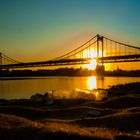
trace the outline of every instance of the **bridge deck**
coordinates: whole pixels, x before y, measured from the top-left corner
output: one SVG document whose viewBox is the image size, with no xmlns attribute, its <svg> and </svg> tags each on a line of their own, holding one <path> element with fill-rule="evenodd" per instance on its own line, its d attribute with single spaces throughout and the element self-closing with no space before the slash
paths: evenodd
<svg viewBox="0 0 140 140">
<path fill-rule="evenodd" d="M 98 63 L 110 63 L 125 62 L 131 62 L 140 61 L 140 55 L 127 55 L 123 56 L 110 56 L 104 57 L 94 58 L 90 58 L 74 59 L 64 59 L 49 61 L 34 62 L 22 63 L 15 64 L 3 65 L 1 66 L 3 70 L 4 69 L 17 68 L 21 68 L 36 67 L 52 66 L 67 65 L 75 65 L 86 64 L 91 63 L 89 62 L 93 59 L 96 59 Z"/>
</svg>

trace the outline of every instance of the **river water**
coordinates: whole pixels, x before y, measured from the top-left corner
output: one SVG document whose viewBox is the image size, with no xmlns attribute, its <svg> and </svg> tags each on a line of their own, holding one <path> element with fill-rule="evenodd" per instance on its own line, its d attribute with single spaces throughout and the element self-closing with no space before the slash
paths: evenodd
<svg viewBox="0 0 140 140">
<path fill-rule="evenodd" d="M 94 89 L 101 88 L 105 89 L 113 85 L 129 83 L 134 82 L 140 82 L 140 77 L 97 77 L 94 76 L 90 77 L 37 77 L 25 78 L 27 77 L 8 79 L 9 78 L 4 78 L 0 80 L 0 98 L 5 99 L 13 99 L 26 98 L 30 98 L 30 96 L 34 94 L 39 93 L 43 94 L 47 92 L 55 91 L 55 92 L 60 94 L 65 93 L 65 97 L 67 93 L 68 94 L 69 91 L 82 90 L 90 90 Z"/>
</svg>

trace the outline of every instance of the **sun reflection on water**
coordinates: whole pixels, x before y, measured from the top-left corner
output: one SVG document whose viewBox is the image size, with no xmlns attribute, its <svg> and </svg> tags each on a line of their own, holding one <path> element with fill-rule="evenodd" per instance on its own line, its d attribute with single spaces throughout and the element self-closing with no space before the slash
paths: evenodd
<svg viewBox="0 0 140 140">
<path fill-rule="evenodd" d="M 88 77 L 87 82 L 87 87 L 89 91 L 90 89 L 90 94 L 95 96 L 94 97 L 94 98 L 96 101 L 101 100 L 105 97 L 107 97 L 107 92 L 105 90 L 101 89 L 97 89 L 97 80 L 95 76 L 91 77 Z M 92 95 L 91 97 L 93 97 Z M 90 99 L 90 96 L 89 97 Z"/>
<path fill-rule="evenodd" d="M 96 89 L 97 88 L 97 84 L 96 77 L 94 76 L 90 77 L 88 77 L 87 82 L 87 87 L 89 90 Z"/>
<path fill-rule="evenodd" d="M 53 93 L 53 98 L 63 98 L 67 99 L 65 98 L 70 99 L 88 99 L 98 101 L 102 100 L 105 97 L 107 97 L 107 92 L 103 89 L 98 89 L 97 86 L 97 80 L 100 80 L 94 76 L 90 77 L 89 76 L 86 80 L 86 88 L 82 89 L 84 88 L 76 88 L 73 90 L 56 90 L 53 92 L 54 94 Z M 52 96 L 52 92 L 50 93 L 51 95 Z"/>
</svg>

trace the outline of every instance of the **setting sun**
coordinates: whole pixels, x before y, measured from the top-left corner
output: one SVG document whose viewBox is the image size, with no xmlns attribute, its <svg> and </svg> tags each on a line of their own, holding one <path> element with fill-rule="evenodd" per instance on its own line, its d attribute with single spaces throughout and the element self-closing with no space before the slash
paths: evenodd
<svg viewBox="0 0 140 140">
<path fill-rule="evenodd" d="M 95 59 L 92 59 L 89 64 L 83 65 L 90 70 L 92 70 L 96 68 L 97 63 Z"/>
<path fill-rule="evenodd" d="M 82 55 L 84 59 L 85 58 L 91 58 L 90 63 L 89 64 L 85 64 L 84 67 L 89 69 L 90 70 L 94 70 L 96 67 L 97 63 L 96 59 L 97 55 L 97 49 L 96 51 L 94 47 L 93 47 L 89 49 L 86 49 L 84 50 Z M 100 48 L 99 51 L 98 57 L 102 57 L 102 51 Z M 103 56 L 106 56 L 106 50 L 104 50 Z"/>
<path fill-rule="evenodd" d="M 97 63 L 95 58 L 97 55 L 94 49 L 92 48 L 89 50 L 84 50 L 83 55 L 84 58 L 92 58 L 92 61 L 91 59 L 89 64 L 85 64 L 84 67 L 90 69 L 88 70 L 92 70 L 96 68 Z"/>
</svg>

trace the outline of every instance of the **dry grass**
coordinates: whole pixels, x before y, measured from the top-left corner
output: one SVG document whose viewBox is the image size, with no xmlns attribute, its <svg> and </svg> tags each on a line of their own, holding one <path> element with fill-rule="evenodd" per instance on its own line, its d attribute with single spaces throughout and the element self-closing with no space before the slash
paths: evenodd
<svg viewBox="0 0 140 140">
<path fill-rule="evenodd" d="M 41 140 L 48 139 L 54 140 L 55 139 L 67 139 L 69 140 L 74 139 L 78 139 L 82 140 L 84 139 L 91 140 L 89 139 L 100 140 L 113 140 L 117 139 L 120 140 L 126 138 L 136 139 L 140 138 L 140 137 L 131 134 L 125 133 L 120 132 L 114 129 L 103 128 L 95 127 L 86 128 L 88 127 L 82 127 L 78 125 L 69 124 L 63 123 L 50 122 L 42 123 L 35 121 L 33 121 L 19 117 L 18 117 L 11 115 L 0 114 L 0 137 L 1 137 L 7 140 L 12 139 L 22 139 L 20 140 L 29 139 L 35 140 L 37 139 Z"/>
<path fill-rule="evenodd" d="M 95 136 L 95 131 L 97 132 L 97 129 L 94 130 L 94 132 L 85 128 L 82 128 L 78 126 L 70 124 L 58 123 L 52 123 L 54 122 L 44 124 L 34 121 L 32 121 L 22 118 L 11 115 L 0 114 L 0 136 L 5 138 L 6 139 L 44 139 L 48 138 L 51 139 L 66 138 L 71 139 L 69 138 L 77 139 L 75 138 L 85 139 L 83 138 L 89 139 L 93 138 L 98 139 L 104 139 L 102 140 L 108 139 L 112 137 L 112 135 L 109 136 L 104 138 L 105 135 L 100 135 L 100 131 L 103 132 L 103 130 L 98 130 L 98 132 Z"/>
<path fill-rule="evenodd" d="M 56 108 L 52 109 L 38 108 L 31 107 L 15 106 L 0 106 L 0 112 L 3 113 L 10 114 L 22 117 L 27 118 L 31 120 L 41 120 L 45 118 L 45 119 L 49 118 L 54 119 L 64 119 L 64 120 L 84 118 L 89 116 L 88 113 L 90 111 L 97 111 L 101 112 L 101 116 L 103 116 L 116 113 L 117 112 L 116 110 L 108 109 L 96 108 L 85 106 L 70 107 L 66 108 L 54 109 Z"/>
</svg>

